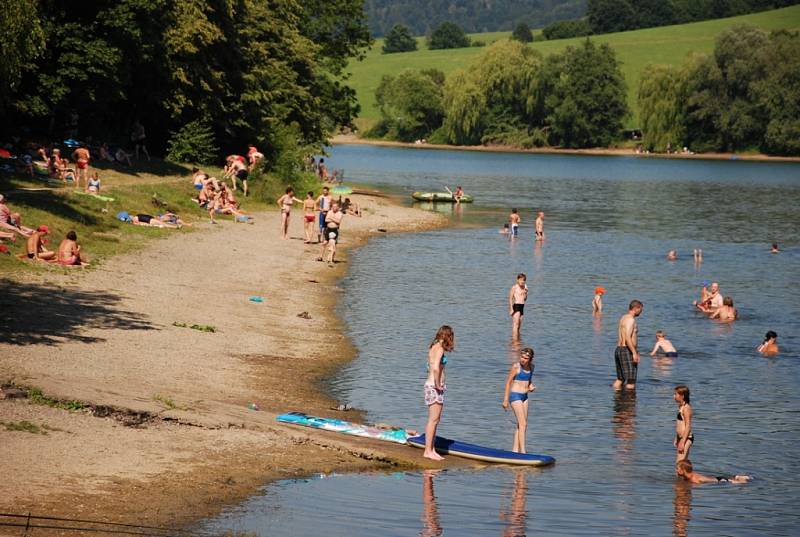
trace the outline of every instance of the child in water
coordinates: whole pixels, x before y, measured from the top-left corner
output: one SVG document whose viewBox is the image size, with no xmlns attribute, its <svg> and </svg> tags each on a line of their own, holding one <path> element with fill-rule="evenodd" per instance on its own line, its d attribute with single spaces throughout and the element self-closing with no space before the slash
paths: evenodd
<svg viewBox="0 0 800 537">
<path fill-rule="evenodd" d="M 454 333 L 452 328 L 446 324 L 439 328 L 433 341 L 429 346 L 428 359 L 428 373 L 424 388 L 424 397 L 425 403 L 428 408 L 428 419 L 425 431 L 425 448 L 423 456 L 433 460 L 443 460 L 444 458 L 435 451 L 434 444 L 436 430 L 441 418 L 445 396 L 446 387 L 445 378 L 445 367 L 448 361 L 445 353 L 454 350 Z"/>
<path fill-rule="evenodd" d="M 694 472 L 692 463 L 687 459 L 678 462 L 676 466 L 676 471 L 678 476 L 693 484 L 716 483 L 726 483 L 739 484 L 746 483 L 752 480 L 752 477 L 747 475 L 721 476 L 710 476 Z"/>
<path fill-rule="evenodd" d="M 528 394 L 536 389 L 532 381 L 534 352 L 533 348 L 523 348 L 520 352 L 519 362 L 510 367 L 506 382 L 502 406 L 506 410 L 511 406 L 517 421 L 517 428 L 514 435 L 512 452 L 526 453 L 525 439 L 528 411 Z"/>
<path fill-rule="evenodd" d="M 693 444 L 694 440 L 692 429 L 692 408 L 690 404 L 690 391 L 688 387 L 684 385 L 675 386 L 674 393 L 674 399 L 678 406 L 678 410 L 676 418 L 676 435 L 673 444 L 676 448 L 676 463 L 688 459 L 690 449 Z"/>
<path fill-rule="evenodd" d="M 676 350 L 672 343 L 666 338 L 665 333 L 661 330 L 656 330 L 656 342 L 650 354 L 651 356 L 655 356 L 659 350 L 663 352 L 664 356 L 670 358 L 676 358 L 678 355 Z"/>
<path fill-rule="evenodd" d="M 605 289 L 602 287 L 595 287 L 595 295 L 592 302 L 593 313 L 602 313 L 602 306 L 603 308 L 602 300 L 602 296 L 605 292 Z"/>
<path fill-rule="evenodd" d="M 777 343 L 778 334 L 771 330 L 766 333 L 764 340 L 761 345 L 759 345 L 757 349 L 760 353 L 769 355 L 778 353 L 779 349 Z"/>
</svg>

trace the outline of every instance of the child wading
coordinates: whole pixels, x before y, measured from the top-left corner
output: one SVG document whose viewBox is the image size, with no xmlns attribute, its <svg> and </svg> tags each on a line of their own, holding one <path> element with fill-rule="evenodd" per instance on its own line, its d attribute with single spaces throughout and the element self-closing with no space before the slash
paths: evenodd
<svg viewBox="0 0 800 537">
<path fill-rule="evenodd" d="M 442 413 L 446 388 L 445 379 L 445 367 L 447 363 L 445 352 L 451 352 L 454 348 L 454 332 L 450 326 L 443 325 L 438 330 L 434 339 L 429 348 L 428 359 L 428 373 L 424 388 L 424 397 L 425 403 L 428 408 L 428 419 L 425 431 L 425 444 L 424 457 L 435 460 L 444 460 L 434 449 L 434 443 L 436 431 Z"/>
<path fill-rule="evenodd" d="M 532 381 L 534 366 L 533 362 L 534 352 L 533 348 L 523 348 L 520 352 L 519 362 L 512 365 L 509 371 L 505 386 L 504 398 L 502 405 L 506 410 L 511 406 L 517 421 L 517 428 L 515 432 L 512 451 L 519 453 L 526 453 L 525 439 L 528 411 L 528 394 L 536 389 Z"/>
</svg>

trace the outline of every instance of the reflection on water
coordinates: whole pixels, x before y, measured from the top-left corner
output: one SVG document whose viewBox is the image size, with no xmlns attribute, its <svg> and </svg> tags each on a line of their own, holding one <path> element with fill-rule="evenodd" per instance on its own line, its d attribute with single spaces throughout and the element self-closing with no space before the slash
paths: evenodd
<svg viewBox="0 0 800 537">
<path fill-rule="evenodd" d="M 399 192 L 439 189 L 458 180 L 477 201 L 460 207 L 456 227 L 428 233 L 381 236 L 352 254 L 340 311 L 360 354 L 327 385 L 336 397 L 367 410 L 370 420 L 421 429 L 427 414 L 418 394 L 425 377 L 426 348 L 431 331 L 445 322 L 456 329 L 456 351 L 448 355 L 448 398 L 440 430 L 443 436 L 510 449 L 515 421 L 501 407 L 505 376 L 521 345 L 536 348 L 535 390 L 529 399 L 528 450 L 557 457 L 554 468 L 516 472 L 505 468 L 425 474 L 363 474 L 279 484 L 210 524 L 217 528 L 246 529 L 261 535 L 318 535 L 322 527 L 330 535 L 504 535 L 793 535 L 797 534 L 800 461 L 800 286 L 800 210 L 800 166 L 769 164 L 396 151 L 383 148 L 336 147 L 331 158 L 355 180 L 387 186 Z M 757 481 L 744 487 L 707 486 L 690 489 L 674 482 L 674 385 L 687 383 L 692 391 L 695 468 L 704 473 L 753 473 Z M 631 298 L 643 300 L 646 309 L 638 319 L 642 354 L 636 394 L 613 392 L 615 329 Z M 719 281 L 724 293 L 733 296 L 741 318 L 733 323 L 713 323 L 692 308 L 703 280 Z M 519 343 L 511 341 L 507 297 L 518 271 L 528 274 L 529 297 Z M 649 357 L 656 330 L 664 330 L 680 352 L 677 359 Z M 754 352 L 768 328 L 780 334 L 781 354 L 768 360 Z M 514 241 L 498 233 L 512 204 L 521 210 L 524 225 Z M 546 210 L 546 244 L 533 241 L 533 210 Z M 603 315 L 593 316 L 591 304 L 595 286 L 605 287 Z M 768 254 L 771 240 L 779 240 L 785 251 L 778 255 Z M 665 253 L 676 248 L 679 260 L 667 263 Z M 693 260 L 694 248 L 703 248 L 703 263 Z M 437 204 L 435 210 L 456 212 L 455 206 Z"/>
</svg>

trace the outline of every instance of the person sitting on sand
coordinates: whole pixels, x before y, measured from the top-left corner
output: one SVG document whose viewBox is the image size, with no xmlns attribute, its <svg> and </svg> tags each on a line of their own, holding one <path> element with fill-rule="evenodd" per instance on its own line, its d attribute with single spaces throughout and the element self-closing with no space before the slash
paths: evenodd
<svg viewBox="0 0 800 537">
<path fill-rule="evenodd" d="M 76 232 L 71 230 L 67 233 L 66 237 L 59 246 L 57 260 L 59 264 L 69 266 L 85 266 L 89 264 L 81 253 L 81 247 L 77 241 L 77 236 Z"/>
<path fill-rule="evenodd" d="M 751 481 L 753 477 L 746 475 L 720 476 L 710 476 L 698 473 L 693 471 L 693 464 L 689 459 L 680 460 L 676 465 L 676 472 L 679 477 L 693 484 L 720 483 L 743 484 Z"/>
<path fill-rule="evenodd" d="M 48 160 L 48 166 L 49 172 L 51 177 L 59 179 L 63 181 L 64 179 L 63 175 L 65 166 L 60 154 L 60 149 L 55 148 L 52 151 L 51 155 Z"/>
<path fill-rule="evenodd" d="M 724 297 L 722 306 L 715 310 L 709 317 L 711 319 L 718 319 L 721 321 L 735 321 L 738 317 L 738 313 L 734 306 L 732 297 L 728 296 Z"/>
<path fill-rule="evenodd" d="M 671 251 L 670 249 L 666 256 L 668 261 L 674 261 L 678 258 L 676 250 L 672 249 Z"/>
<path fill-rule="evenodd" d="M 757 347 L 757 351 L 763 354 L 768 355 L 773 355 L 778 353 L 779 349 L 777 343 L 778 334 L 770 329 L 766 334 L 763 342 Z"/>
<path fill-rule="evenodd" d="M 605 288 L 599 286 L 595 288 L 595 295 L 592 301 L 592 307 L 594 313 L 602 313 L 603 305 L 602 301 L 602 297 L 605 292 Z"/>
<path fill-rule="evenodd" d="M 117 163 L 126 164 L 128 167 L 132 167 L 131 158 L 132 154 L 128 153 L 121 147 L 117 147 L 114 153 L 114 157 Z"/>
<path fill-rule="evenodd" d="M 134 225 L 154 227 L 165 228 L 180 228 L 184 224 L 172 212 L 159 217 L 147 214 L 139 214 L 131 216 L 131 221 Z M 179 224 L 172 221 L 181 222 Z"/>
<path fill-rule="evenodd" d="M 56 255 L 56 252 L 50 251 L 45 248 L 43 238 L 45 236 L 49 233 L 49 228 L 45 225 L 41 225 L 30 236 L 27 241 L 27 258 L 30 259 L 45 261 L 53 261 Z"/>
<path fill-rule="evenodd" d="M 202 190 L 208 180 L 209 176 L 204 172 L 200 169 L 196 167 L 192 169 L 192 179 L 194 188 L 199 191 Z"/>
<path fill-rule="evenodd" d="M 362 216 L 361 211 L 359 204 L 350 200 L 350 198 L 345 198 L 342 204 L 342 211 L 349 215 L 360 217 Z"/>
<path fill-rule="evenodd" d="M 22 226 L 21 217 L 20 213 L 12 213 L 5 203 L 5 196 L 0 193 L 0 228 L 17 233 L 25 237 L 29 237 L 33 233 L 33 229 Z"/>
<path fill-rule="evenodd" d="M 656 330 L 656 342 L 650 354 L 651 356 L 655 356 L 660 350 L 666 358 L 676 358 L 678 354 L 671 341 L 667 339 L 665 333 L 661 330 Z"/>
</svg>

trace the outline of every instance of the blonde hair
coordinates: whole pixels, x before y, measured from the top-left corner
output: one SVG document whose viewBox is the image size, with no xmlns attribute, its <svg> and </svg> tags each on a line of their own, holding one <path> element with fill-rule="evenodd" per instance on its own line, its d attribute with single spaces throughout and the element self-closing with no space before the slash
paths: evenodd
<svg viewBox="0 0 800 537">
<path fill-rule="evenodd" d="M 437 342 L 441 344 L 443 349 L 448 352 L 452 351 L 454 348 L 454 333 L 452 328 L 448 325 L 442 325 L 437 331 L 435 337 L 431 343 L 429 347 L 431 347 L 437 343 Z"/>
<path fill-rule="evenodd" d="M 693 465 L 691 461 L 687 459 L 686 459 L 679 461 L 676 463 L 676 467 L 680 470 L 685 473 L 689 473 L 693 472 Z"/>
</svg>

